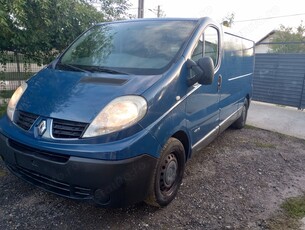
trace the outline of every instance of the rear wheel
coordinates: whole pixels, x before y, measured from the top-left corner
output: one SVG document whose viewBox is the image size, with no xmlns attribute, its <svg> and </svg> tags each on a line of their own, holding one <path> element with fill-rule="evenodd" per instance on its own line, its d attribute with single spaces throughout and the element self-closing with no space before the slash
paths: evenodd
<svg viewBox="0 0 305 230">
<path fill-rule="evenodd" d="M 159 207 L 163 207 L 169 204 L 175 197 L 177 193 L 181 183 L 183 177 L 185 166 L 185 151 L 183 146 L 181 142 L 175 138 L 170 138 L 163 148 L 160 155 L 152 180 L 150 188 L 148 197 L 146 198 L 145 202 L 151 205 Z"/>
<path fill-rule="evenodd" d="M 237 129 L 241 129 L 245 127 L 247 116 L 249 104 L 248 105 L 248 101 L 249 100 L 245 99 L 244 104 L 242 108 L 242 113 L 240 117 L 232 124 L 232 127 Z"/>
</svg>

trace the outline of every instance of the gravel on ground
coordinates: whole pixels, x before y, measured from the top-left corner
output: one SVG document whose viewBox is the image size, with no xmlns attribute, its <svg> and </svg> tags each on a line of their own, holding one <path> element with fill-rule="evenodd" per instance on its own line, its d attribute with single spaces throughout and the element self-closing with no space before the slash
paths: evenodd
<svg viewBox="0 0 305 230">
<path fill-rule="evenodd" d="M 229 129 L 223 133 L 204 150 L 194 155 L 187 164 L 184 178 L 177 197 L 169 206 L 161 209 L 148 206 L 142 203 L 123 209 L 107 209 L 99 207 L 91 203 L 75 201 L 57 196 L 43 191 L 28 184 L 12 175 L 5 167 L 4 162 L 0 160 L 0 229 L 138 229 L 268 229 L 268 220 L 280 210 L 280 206 L 286 198 L 302 195 L 305 190 L 305 140 L 295 138 L 251 127 L 241 130 Z"/>
</svg>

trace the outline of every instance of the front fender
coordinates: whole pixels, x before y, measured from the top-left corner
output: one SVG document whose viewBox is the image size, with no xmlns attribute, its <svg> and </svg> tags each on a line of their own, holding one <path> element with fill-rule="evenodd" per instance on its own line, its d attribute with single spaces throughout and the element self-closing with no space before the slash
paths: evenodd
<svg viewBox="0 0 305 230">
<path fill-rule="evenodd" d="M 181 101 L 183 102 L 179 104 L 173 108 L 172 108 L 157 120 L 148 127 L 147 128 L 152 136 L 159 142 L 158 156 L 159 156 L 162 148 L 168 140 L 169 138 L 174 136 L 177 132 L 182 132 L 186 135 L 188 143 L 192 143 L 191 142 L 190 139 L 190 135 L 188 130 L 187 127 L 187 123 L 185 119 L 185 101 Z M 191 155 L 191 151 L 190 144 L 188 145 L 188 149 L 185 150 L 187 154 L 188 159 Z"/>
</svg>

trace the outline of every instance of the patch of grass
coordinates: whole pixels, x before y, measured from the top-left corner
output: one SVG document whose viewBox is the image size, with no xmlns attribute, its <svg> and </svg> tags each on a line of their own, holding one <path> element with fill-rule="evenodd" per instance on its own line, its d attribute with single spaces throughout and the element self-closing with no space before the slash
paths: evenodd
<svg viewBox="0 0 305 230">
<path fill-rule="evenodd" d="M 256 127 L 249 125 L 246 124 L 244 128 L 249 129 L 258 129 Z"/>
<path fill-rule="evenodd" d="M 276 146 L 276 145 L 271 143 L 267 143 L 261 142 L 256 141 L 254 144 L 258 147 L 261 148 L 274 148 L 275 150 Z"/>
<path fill-rule="evenodd" d="M 286 199 L 284 203 L 282 203 L 281 207 L 283 211 L 284 212 L 280 212 L 275 216 L 267 221 L 267 229 L 274 230 L 289 230 L 300 229 L 301 225 L 301 224 L 300 220 L 305 217 L 305 193 L 303 196 L 291 198 Z"/>
<path fill-rule="evenodd" d="M 0 117 L 1 117 L 5 114 L 7 105 L 5 104 L 1 105 L 0 106 Z"/>
<path fill-rule="evenodd" d="M 301 218 L 305 217 L 305 195 L 301 197 L 290 198 L 285 201 L 281 206 L 290 217 L 297 218 Z"/>
<path fill-rule="evenodd" d="M 4 98 L 11 98 L 11 97 L 15 90 L 4 90 L 0 91 L 0 99 L 1 97 Z"/>
</svg>

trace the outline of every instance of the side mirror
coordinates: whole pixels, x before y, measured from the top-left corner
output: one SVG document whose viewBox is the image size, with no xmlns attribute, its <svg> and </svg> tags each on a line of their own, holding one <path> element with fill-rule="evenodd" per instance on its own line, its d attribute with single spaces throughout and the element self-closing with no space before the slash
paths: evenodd
<svg viewBox="0 0 305 230">
<path fill-rule="evenodd" d="M 188 68 L 193 70 L 195 74 L 194 76 L 190 76 L 187 80 L 188 82 L 189 87 L 197 82 L 200 84 L 204 85 L 208 85 L 212 84 L 214 75 L 214 65 L 213 60 L 209 57 L 201 57 L 197 62 L 197 63 L 190 59 L 188 59 L 186 63 Z"/>
</svg>

